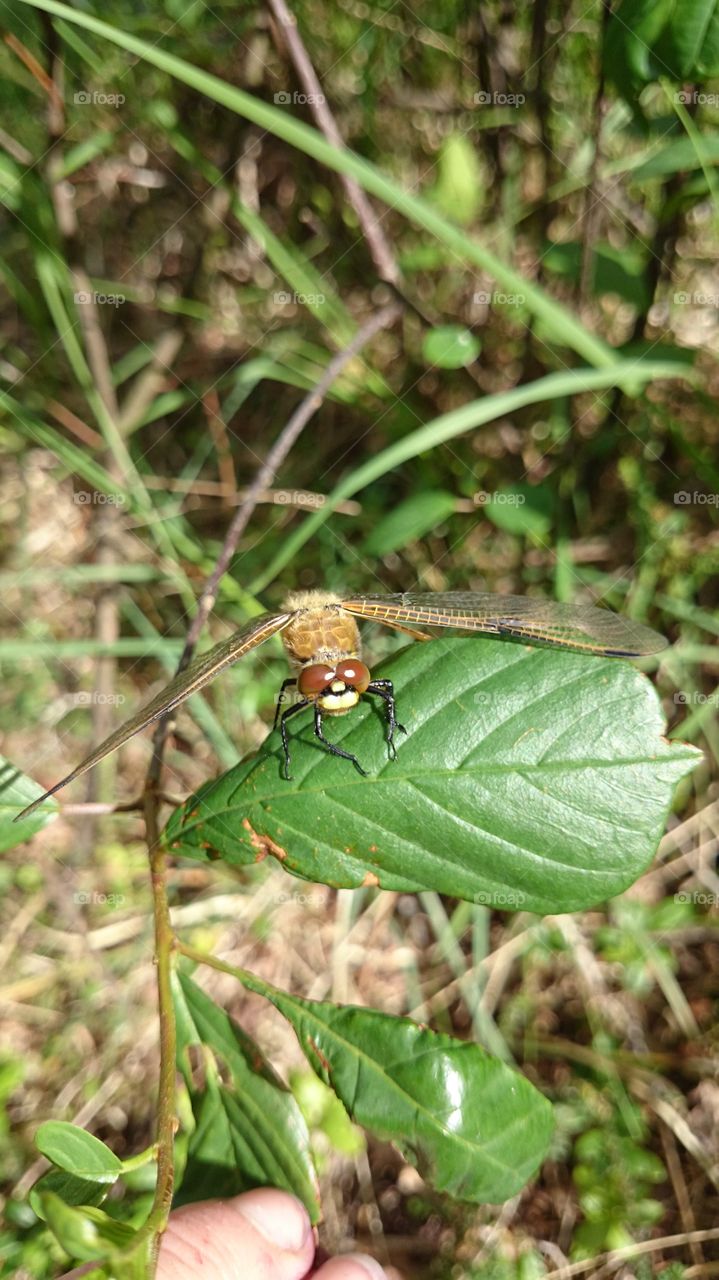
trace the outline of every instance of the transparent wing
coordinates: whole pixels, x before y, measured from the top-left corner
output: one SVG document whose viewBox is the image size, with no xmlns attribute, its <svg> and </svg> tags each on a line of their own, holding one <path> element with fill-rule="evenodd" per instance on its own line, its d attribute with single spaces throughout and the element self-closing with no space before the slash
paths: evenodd
<svg viewBox="0 0 719 1280">
<path fill-rule="evenodd" d="M 587 605 L 570 605 L 532 598 L 469 592 L 451 592 L 360 596 L 342 600 L 342 607 L 354 615 L 389 625 L 400 623 L 415 623 L 427 626 L 448 627 L 488 634 L 503 639 L 616 657 L 635 657 L 654 653 L 666 647 L 667 641 L 653 630 L 606 610 Z"/>
<path fill-rule="evenodd" d="M 177 676 L 146 706 L 119 728 L 85 758 L 74 770 L 17 815 L 15 821 L 26 817 L 57 791 L 84 773 L 152 722 L 178 706 L 208 683 L 224 668 L 232 664 L 286 626 L 294 613 L 276 615 L 266 613 L 254 619 L 245 627 L 201 656 Z"/>
</svg>

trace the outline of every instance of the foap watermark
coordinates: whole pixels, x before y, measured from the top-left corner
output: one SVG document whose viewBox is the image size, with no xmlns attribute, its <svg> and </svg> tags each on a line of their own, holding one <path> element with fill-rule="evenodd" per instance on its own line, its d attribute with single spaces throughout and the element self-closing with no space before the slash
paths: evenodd
<svg viewBox="0 0 719 1280">
<path fill-rule="evenodd" d="M 474 94 L 473 99 L 475 105 L 480 106 L 501 106 L 516 107 L 524 105 L 526 101 L 526 96 L 521 93 L 511 93 L 483 91 L 479 91 Z"/>
<path fill-rule="evenodd" d="M 705 694 L 699 691 L 677 691 L 673 696 L 673 702 L 677 705 L 699 706 L 710 705 L 715 705 L 719 706 L 719 692 L 716 691 L 710 694 Z"/>
<path fill-rule="evenodd" d="M 306 703 L 306 699 L 304 695 L 300 693 L 296 686 L 283 689 L 278 695 L 276 704 L 278 711 L 281 706 L 283 708 Z"/>
<path fill-rule="evenodd" d="M 491 907 L 502 908 L 508 908 L 521 907 L 526 900 L 526 896 L 523 892 L 516 890 L 509 890 L 505 891 L 481 891 L 473 895 L 474 904 Z"/>
<path fill-rule="evenodd" d="M 477 305 L 523 306 L 526 302 L 526 295 L 519 293 L 508 293 L 498 290 L 480 290 L 473 293 L 473 302 Z"/>
<path fill-rule="evenodd" d="M 70 702 L 75 706 L 108 705 L 122 705 L 126 700 L 125 696 L 121 694 L 106 694 L 89 691 L 80 691 L 70 696 Z"/>
<path fill-rule="evenodd" d="M 674 493 L 673 500 L 675 505 L 679 505 L 686 506 L 690 505 L 711 506 L 719 506 L 719 493 L 706 493 L 698 491 L 679 491 Z"/>
<path fill-rule="evenodd" d="M 81 305 L 109 305 L 117 308 L 125 303 L 126 299 L 125 295 L 112 293 L 108 294 L 95 291 L 78 291 L 73 294 L 75 303 Z"/>
<path fill-rule="evenodd" d="M 309 105 L 323 105 L 326 101 L 325 96 L 321 94 L 308 94 L 301 92 L 279 91 L 273 95 L 273 100 L 276 105 L 286 106 Z"/>
<path fill-rule="evenodd" d="M 117 493 L 112 493 L 108 494 L 98 491 L 78 491 L 73 494 L 73 503 L 80 505 L 97 505 L 120 506 L 124 505 L 126 500 L 124 495 Z"/>
<path fill-rule="evenodd" d="M 295 304 L 313 306 L 323 305 L 326 300 L 326 296 L 321 293 L 309 293 L 282 291 L 275 291 L 272 296 L 273 300 L 276 305 L 290 305 Z"/>
<path fill-rule="evenodd" d="M 526 496 L 520 493 L 510 493 L 483 491 L 479 491 L 472 495 L 472 500 L 475 506 L 483 506 L 493 504 L 500 506 L 521 506 L 525 504 L 526 500 Z"/>
<path fill-rule="evenodd" d="M 74 902 L 78 905 L 84 906 L 89 905 L 97 905 L 115 907 L 120 907 L 124 905 L 126 901 L 125 895 L 121 893 L 106 893 L 93 890 L 91 891 L 82 890 L 75 892 L 72 896 Z"/>
<path fill-rule="evenodd" d="M 673 900 L 677 903 L 699 905 L 716 906 L 719 902 L 719 895 L 714 892 L 703 890 L 696 891 L 679 891 L 673 895 Z"/>
<path fill-rule="evenodd" d="M 124 94 L 116 93 L 108 93 L 101 91 L 80 90 L 74 93 L 73 100 L 76 105 L 96 105 L 117 107 L 121 106 L 126 102 L 126 98 Z"/>
<path fill-rule="evenodd" d="M 703 105 L 716 106 L 719 102 L 719 94 L 695 90 L 684 90 L 676 92 L 673 96 L 674 104 L 691 105 Z"/>
<path fill-rule="evenodd" d="M 325 901 L 325 895 L 319 891 L 314 892 L 302 892 L 298 893 L 280 892 L 273 897 L 273 903 L 277 905 L 282 905 L 288 903 L 293 903 L 298 905 L 323 908 Z"/>
<path fill-rule="evenodd" d="M 326 500 L 324 495 L 302 490 L 289 490 L 282 489 L 274 491 L 273 502 L 278 505 L 289 505 L 310 508 L 318 508 L 324 505 Z"/>
<path fill-rule="evenodd" d="M 692 291 L 678 291 L 673 294 L 673 304 L 681 306 L 688 305 L 698 307 L 710 307 L 715 308 L 719 307 L 719 294 L 714 292 L 707 292 L 699 290 Z"/>
</svg>

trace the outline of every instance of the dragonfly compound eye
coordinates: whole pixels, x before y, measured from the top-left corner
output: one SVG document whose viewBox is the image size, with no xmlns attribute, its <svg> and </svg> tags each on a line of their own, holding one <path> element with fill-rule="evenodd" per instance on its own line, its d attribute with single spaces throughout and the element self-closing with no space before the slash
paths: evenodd
<svg viewBox="0 0 719 1280">
<path fill-rule="evenodd" d="M 336 678 L 344 682 L 360 693 L 364 693 L 368 688 L 371 678 L 369 670 L 364 663 L 356 659 L 342 660 L 336 667 Z"/>
<path fill-rule="evenodd" d="M 319 694 L 329 687 L 336 676 L 335 668 L 325 663 L 309 664 L 300 672 L 297 683 L 299 693 L 306 697 L 311 697 Z"/>
</svg>

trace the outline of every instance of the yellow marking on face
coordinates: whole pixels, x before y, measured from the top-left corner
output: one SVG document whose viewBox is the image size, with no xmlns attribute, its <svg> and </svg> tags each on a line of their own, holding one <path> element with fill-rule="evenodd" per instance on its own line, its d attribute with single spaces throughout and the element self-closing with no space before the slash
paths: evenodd
<svg viewBox="0 0 719 1280">
<path fill-rule="evenodd" d="M 360 695 L 353 689 L 345 688 L 343 692 L 331 692 L 320 695 L 317 699 L 319 706 L 326 712 L 330 714 L 343 714 L 350 710 L 358 704 Z"/>
</svg>

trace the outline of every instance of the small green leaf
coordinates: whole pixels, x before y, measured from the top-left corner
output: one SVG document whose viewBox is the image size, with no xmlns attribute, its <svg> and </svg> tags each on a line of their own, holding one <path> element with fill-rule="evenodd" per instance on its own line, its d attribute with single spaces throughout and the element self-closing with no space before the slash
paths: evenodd
<svg viewBox="0 0 719 1280">
<path fill-rule="evenodd" d="M 45 789 L 24 775 L 8 761 L 0 756 L 0 854 L 30 839 L 58 814 L 58 806 L 54 799 L 50 799 L 29 817 L 21 822 L 14 823 L 15 817 L 38 796 L 42 794 Z"/>
<path fill-rule="evenodd" d="M 427 490 L 416 494 L 402 502 L 379 521 L 366 538 L 363 549 L 366 554 L 378 558 L 404 547 L 423 537 L 447 519 L 456 509 L 456 499 L 448 492 Z"/>
<path fill-rule="evenodd" d="M 100 1183 L 114 1183 L 122 1171 L 122 1163 L 104 1143 L 84 1130 L 68 1122 L 50 1121 L 40 1125 L 35 1135 L 35 1141 L 39 1150 L 59 1168 L 77 1177 Z"/>
<path fill-rule="evenodd" d="M 475 497 L 478 506 L 495 526 L 518 536 L 535 535 L 539 537 L 545 536 L 552 527 L 553 495 L 549 487 L 520 484 L 513 486 L 502 486 L 492 491 L 484 491 Z"/>
<path fill-rule="evenodd" d="M 48 1190 L 38 1194 L 42 1217 L 47 1223 L 62 1246 L 70 1256 L 81 1261 L 93 1261 L 103 1256 L 103 1250 L 96 1224 L 92 1221 L 87 1213 L 66 1204 L 52 1191 Z"/>
<path fill-rule="evenodd" d="M 383 716 L 367 699 L 327 729 L 332 740 L 357 756 L 369 776 L 362 778 L 348 761 L 330 756 L 314 738 L 311 716 L 295 718 L 291 735 L 293 782 L 283 780 L 280 733 L 269 736 L 263 749 L 200 790 L 171 816 L 165 834 L 173 852 L 205 859 L 210 848 L 235 865 L 246 865 L 273 854 L 290 873 L 338 887 L 377 886 L 402 892 L 428 889 L 503 909 L 558 913 L 584 909 L 624 891 L 649 864 L 662 833 L 675 784 L 701 757 L 694 747 L 663 739 L 665 724 L 658 698 L 649 680 L 627 662 L 476 638 L 455 637 L 409 646 L 377 673 L 394 679 L 398 715 L 408 734 L 397 738 L 397 760 L 388 759 Z"/>
<path fill-rule="evenodd" d="M 477 218 L 485 202 L 487 187 L 478 153 L 467 136 L 462 133 L 455 133 L 448 136 L 442 143 L 437 162 L 438 177 L 432 192 L 432 199 L 448 216 L 461 225 L 468 225 Z"/>
<path fill-rule="evenodd" d="M 56 1168 L 43 1175 L 31 1189 L 29 1195 L 30 1204 L 39 1217 L 44 1218 L 44 1212 L 42 1204 L 42 1196 L 47 1191 L 53 1192 L 65 1203 L 71 1206 L 99 1206 L 107 1196 L 109 1188 L 107 1183 L 96 1182 L 76 1177 Z"/>
<path fill-rule="evenodd" d="M 425 335 L 422 346 L 422 354 L 426 363 L 440 368 L 453 369 L 464 367 L 477 359 L 481 349 L 481 343 L 475 335 L 462 326 L 447 325 L 432 329 Z"/>
</svg>

